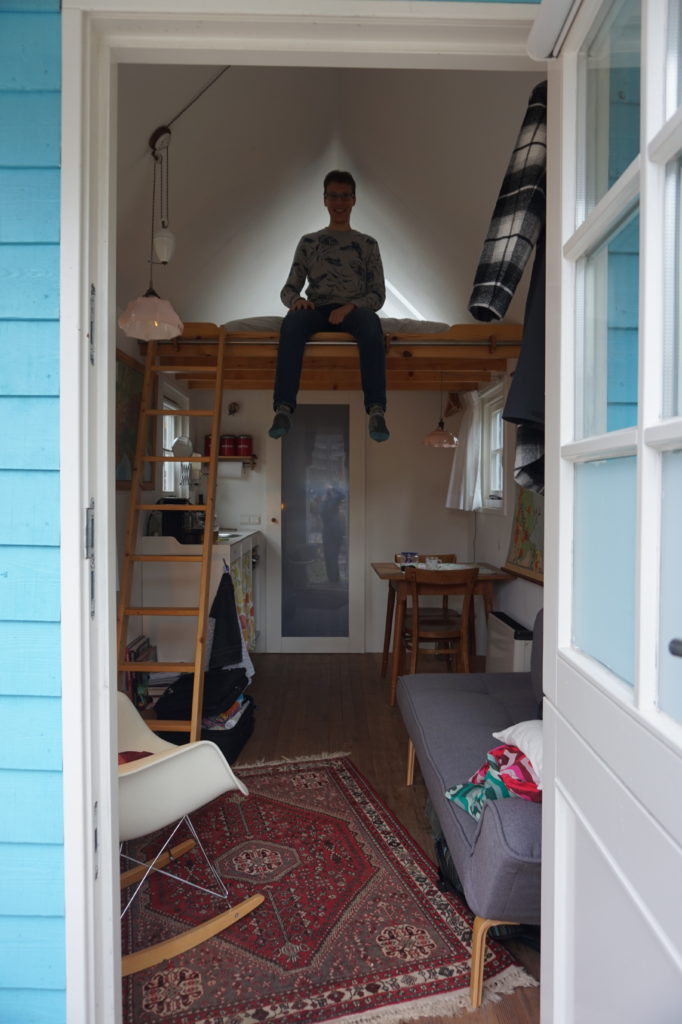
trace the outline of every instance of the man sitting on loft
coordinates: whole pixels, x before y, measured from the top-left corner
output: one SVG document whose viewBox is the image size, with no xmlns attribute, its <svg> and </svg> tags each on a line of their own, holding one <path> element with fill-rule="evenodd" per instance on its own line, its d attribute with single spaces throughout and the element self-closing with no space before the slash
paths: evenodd
<svg viewBox="0 0 682 1024">
<path fill-rule="evenodd" d="M 309 338 L 317 332 L 340 330 L 351 334 L 357 342 L 360 358 L 361 376 L 370 437 L 378 443 L 387 440 L 389 435 L 384 416 L 386 405 L 384 336 L 377 312 L 385 302 L 385 287 L 382 263 L 377 240 L 350 228 L 350 214 L 356 201 L 355 182 L 350 172 L 336 170 L 328 172 L 324 180 L 324 203 L 330 218 L 329 227 L 303 236 L 298 243 L 289 275 L 281 293 L 282 302 L 290 309 L 282 323 L 278 351 L 273 403 L 275 415 L 268 435 L 281 439 L 289 430 L 296 403 L 305 346 Z M 300 295 L 307 278 L 307 298 Z"/>
</svg>

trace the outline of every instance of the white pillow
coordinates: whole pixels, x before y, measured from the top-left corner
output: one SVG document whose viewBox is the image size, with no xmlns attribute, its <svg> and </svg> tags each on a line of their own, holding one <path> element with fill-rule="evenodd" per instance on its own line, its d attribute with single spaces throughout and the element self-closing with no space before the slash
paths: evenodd
<svg viewBox="0 0 682 1024">
<path fill-rule="evenodd" d="M 526 721 L 513 725 L 502 731 L 492 733 L 493 737 L 504 743 L 518 747 L 528 758 L 540 782 L 542 781 L 543 759 L 543 723 L 540 719 Z"/>
</svg>

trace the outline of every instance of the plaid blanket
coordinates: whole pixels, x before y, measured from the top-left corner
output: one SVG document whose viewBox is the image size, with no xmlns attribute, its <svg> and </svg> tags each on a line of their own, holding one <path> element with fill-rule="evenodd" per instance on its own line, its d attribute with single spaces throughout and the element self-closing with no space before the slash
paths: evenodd
<svg viewBox="0 0 682 1024">
<path fill-rule="evenodd" d="M 477 270 L 468 308 L 472 316 L 479 321 L 499 320 L 504 316 L 544 224 L 545 216 L 546 138 L 547 82 L 542 82 L 533 89 L 524 119 L 503 180 Z"/>
</svg>

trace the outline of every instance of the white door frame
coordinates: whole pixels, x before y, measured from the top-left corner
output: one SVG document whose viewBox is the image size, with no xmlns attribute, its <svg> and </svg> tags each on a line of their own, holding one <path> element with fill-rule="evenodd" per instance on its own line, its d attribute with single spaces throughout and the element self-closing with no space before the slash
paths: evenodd
<svg viewBox="0 0 682 1024">
<path fill-rule="evenodd" d="M 528 71 L 540 67 L 526 55 L 526 40 L 538 6 L 521 4 L 409 3 L 391 0 L 290 0 L 283 15 L 282 0 L 200 0 L 188 14 L 186 0 L 62 0 L 61 450 L 63 758 L 65 842 L 67 1019 L 110 1023 L 120 1019 L 119 935 L 116 874 L 117 818 L 113 729 L 116 669 L 114 636 L 115 516 L 113 460 L 115 261 L 116 216 L 115 206 L 116 73 L 118 63 L 162 63 L 223 64 Z M 83 544 L 85 509 L 93 498 L 96 507 L 94 617 L 90 613 L 90 575 Z M 91 324 L 89 302 L 91 285 L 97 297 Z M 95 352 L 94 365 L 88 360 L 91 341 Z"/>
</svg>

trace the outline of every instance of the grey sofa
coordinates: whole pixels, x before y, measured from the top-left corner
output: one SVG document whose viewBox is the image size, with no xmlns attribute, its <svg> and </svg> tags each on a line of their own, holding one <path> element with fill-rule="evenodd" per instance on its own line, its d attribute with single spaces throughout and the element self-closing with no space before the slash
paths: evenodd
<svg viewBox="0 0 682 1024">
<path fill-rule="evenodd" d="M 410 741 L 408 760 L 408 785 L 416 756 L 428 792 L 435 824 L 439 829 L 465 900 L 476 917 L 472 947 L 472 1005 L 481 1004 L 483 955 L 487 931 L 493 924 L 507 923 L 540 924 L 541 804 L 514 798 L 487 802 L 479 822 L 443 795 L 447 788 L 464 782 L 484 764 L 486 752 L 497 744 L 491 733 L 540 716 L 542 696 L 542 611 L 534 623 L 530 672 L 510 673 L 419 673 L 398 678 L 397 701 Z"/>
</svg>

